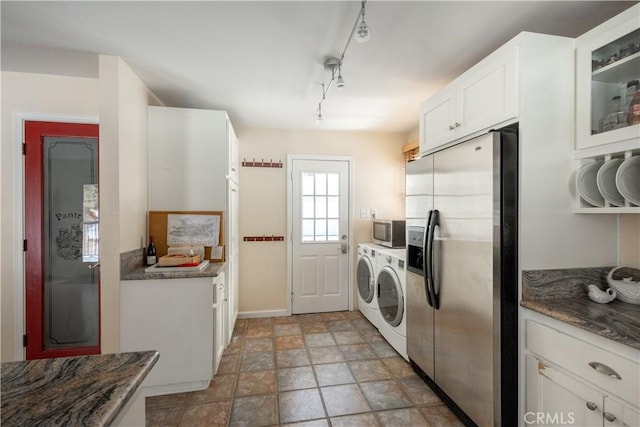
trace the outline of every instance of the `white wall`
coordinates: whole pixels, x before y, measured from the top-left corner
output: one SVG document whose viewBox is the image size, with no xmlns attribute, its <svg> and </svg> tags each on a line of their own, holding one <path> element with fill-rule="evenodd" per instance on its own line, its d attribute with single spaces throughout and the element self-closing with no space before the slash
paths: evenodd
<svg viewBox="0 0 640 427">
<path fill-rule="evenodd" d="M 626 214 L 619 216 L 619 264 L 622 265 L 634 266 L 640 268 L 640 214 Z"/>
<path fill-rule="evenodd" d="M 310 131 L 250 129 L 238 129 L 240 160 L 247 159 L 282 161 L 286 165 L 281 169 L 255 168 L 241 167 L 240 174 L 240 313 L 267 310 L 286 310 L 287 305 L 286 254 L 286 242 L 244 242 L 241 237 L 249 235 L 286 235 L 286 193 L 287 189 L 286 168 L 287 154 L 302 154 L 351 156 L 354 161 L 353 205 L 354 209 L 354 242 L 371 242 L 371 219 L 359 219 L 360 208 L 376 208 L 380 217 L 404 217 L 404 157 L 401 149 L 406 140 L 406 135 L 385 133 Z M 356 250 L 352 247 L 351 251 L 355 266 Z"/>
<path fill-rule="evenodd" d="M 99 55 L 100 106 L 100 181 L 101 237 L 100 241 L 101 265 L 101 337 L 102 353 L 119 352 L 120 304 L 120 253 L 144 247 L 147 232 L 146 215 L 148 205 L 147 108 L 148 104 L 157 105 L 158 101 L 142 82 L 120 57 Z"/>
<path fill-rule="evenodd" d="M 2 72 L 1 77 L 2 83 L 1 142 L 1 209 L 2 213 L 0 227 L 2 257 L 0 258 L 1 272 L 1 342 L 2 346 L 1 357 L 2 362 L 14 360 L 21 358 L 22 348 L 15 345 L 22 332 L 22 318 L 15 319 L 17 313 L 14 309 L 17 300 L 22 305 L 23 279 L 22 252 L 21 248 L 22 232 L 22 159 L 20 141 L 22 134 L 22 124 L 13 119 L 19 113 L 39 114 L 43 117 L 92 117 L 98 119 L 98 83 L 97 79 L 67 77 L 13 72 Z"/>
</svg>

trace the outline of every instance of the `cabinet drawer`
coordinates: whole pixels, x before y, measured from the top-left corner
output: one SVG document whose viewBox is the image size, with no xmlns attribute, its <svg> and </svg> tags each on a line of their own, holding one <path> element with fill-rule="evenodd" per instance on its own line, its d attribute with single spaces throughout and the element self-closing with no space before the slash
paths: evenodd
<svg viewBox="0 0 640 427">
<path fill-rule="evenodd" d="M 531 320 L 527 320 L 526 331 L 526 345 L 530 351 L 553 363 L 562 367 L 587 381 L 636 406 L 640 400 L 640 364 L 638 360 L 631 360 L 627 359 L 596 346 Z"/>
</svg>

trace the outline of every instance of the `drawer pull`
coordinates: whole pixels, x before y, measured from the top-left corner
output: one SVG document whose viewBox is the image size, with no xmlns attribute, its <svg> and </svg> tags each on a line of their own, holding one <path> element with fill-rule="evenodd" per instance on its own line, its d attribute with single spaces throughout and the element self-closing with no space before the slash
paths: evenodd
<svg viewBox="0 0 640 427">
<path fill-rule="evenodd" d="M 616 420 L 616 416 L 615 415 L 608 412 L 606 412 L 604 413 L 604 417 L 607 421 L 612 422 L 614 422 Z"/>
<path fill-rule="evenodd" d="M 589 364 L 592 368 L 598 372 L 620 380 L 622 379 L 620 375 L 614 370 L 606 365 L 599 362 L 590 362 Z"/>
<path fill-rule="evenodd" d="M 586 403 L 586 407 L 591 411 L 593 411 L 597 409 L 597 404 L 593 403 L 594 402 L 587 401 Z"/>
</svg>

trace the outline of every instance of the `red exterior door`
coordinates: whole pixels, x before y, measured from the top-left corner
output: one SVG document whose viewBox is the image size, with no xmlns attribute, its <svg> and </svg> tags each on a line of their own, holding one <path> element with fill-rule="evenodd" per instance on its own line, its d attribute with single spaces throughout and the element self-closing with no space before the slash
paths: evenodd
<svg viewBox="0 0 640 427">
<path fill-rule="evenodd" d="M 100 296 L 98 240 L 99 236 L 98 183 L 98 140 L 99 128 L 97 124 L 78 124 L 51 122 L 25 121 L 25 270 L 26 360 L 100 353 Z"/>
</svg>

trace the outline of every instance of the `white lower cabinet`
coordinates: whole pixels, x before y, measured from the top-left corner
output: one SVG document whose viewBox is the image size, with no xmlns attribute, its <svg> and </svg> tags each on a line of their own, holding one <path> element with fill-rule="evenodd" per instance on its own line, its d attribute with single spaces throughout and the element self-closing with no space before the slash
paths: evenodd
<svg viewBox="0 0 640 427">
<path fill-rule="evenodd" d="M 620 348 L 619 344 L 611 342 L 607 347 L 608 340 L 579 330 L 579 336 L 573 335 L 570 325 L 559 329 L 531 320 L 527 320 L 526 327 L 527 352 L 526 357 L 526 399 L 523 425 L 551 426 L 572 425 L 588 427 L 617 426 L 621 427 L 626 426 L 631 427 L 640 425 L 639 407 L 640 403 L 638 391 L 640 384 L 640 351 L 629 348 L 620 353 L 616 351 L 608 351 L 608 348 Z"/>
<path fill-rule="evenodd" d="M 160 353 L 158 361 L 142 384 L 148 396 L 206 389 L 213 375 L 214 311 L 211 306 L 214 299 L 214 289 L 211 276 L 201 278 L 120 281 L 120 352 L 156 350 Z"/>
</svg>

